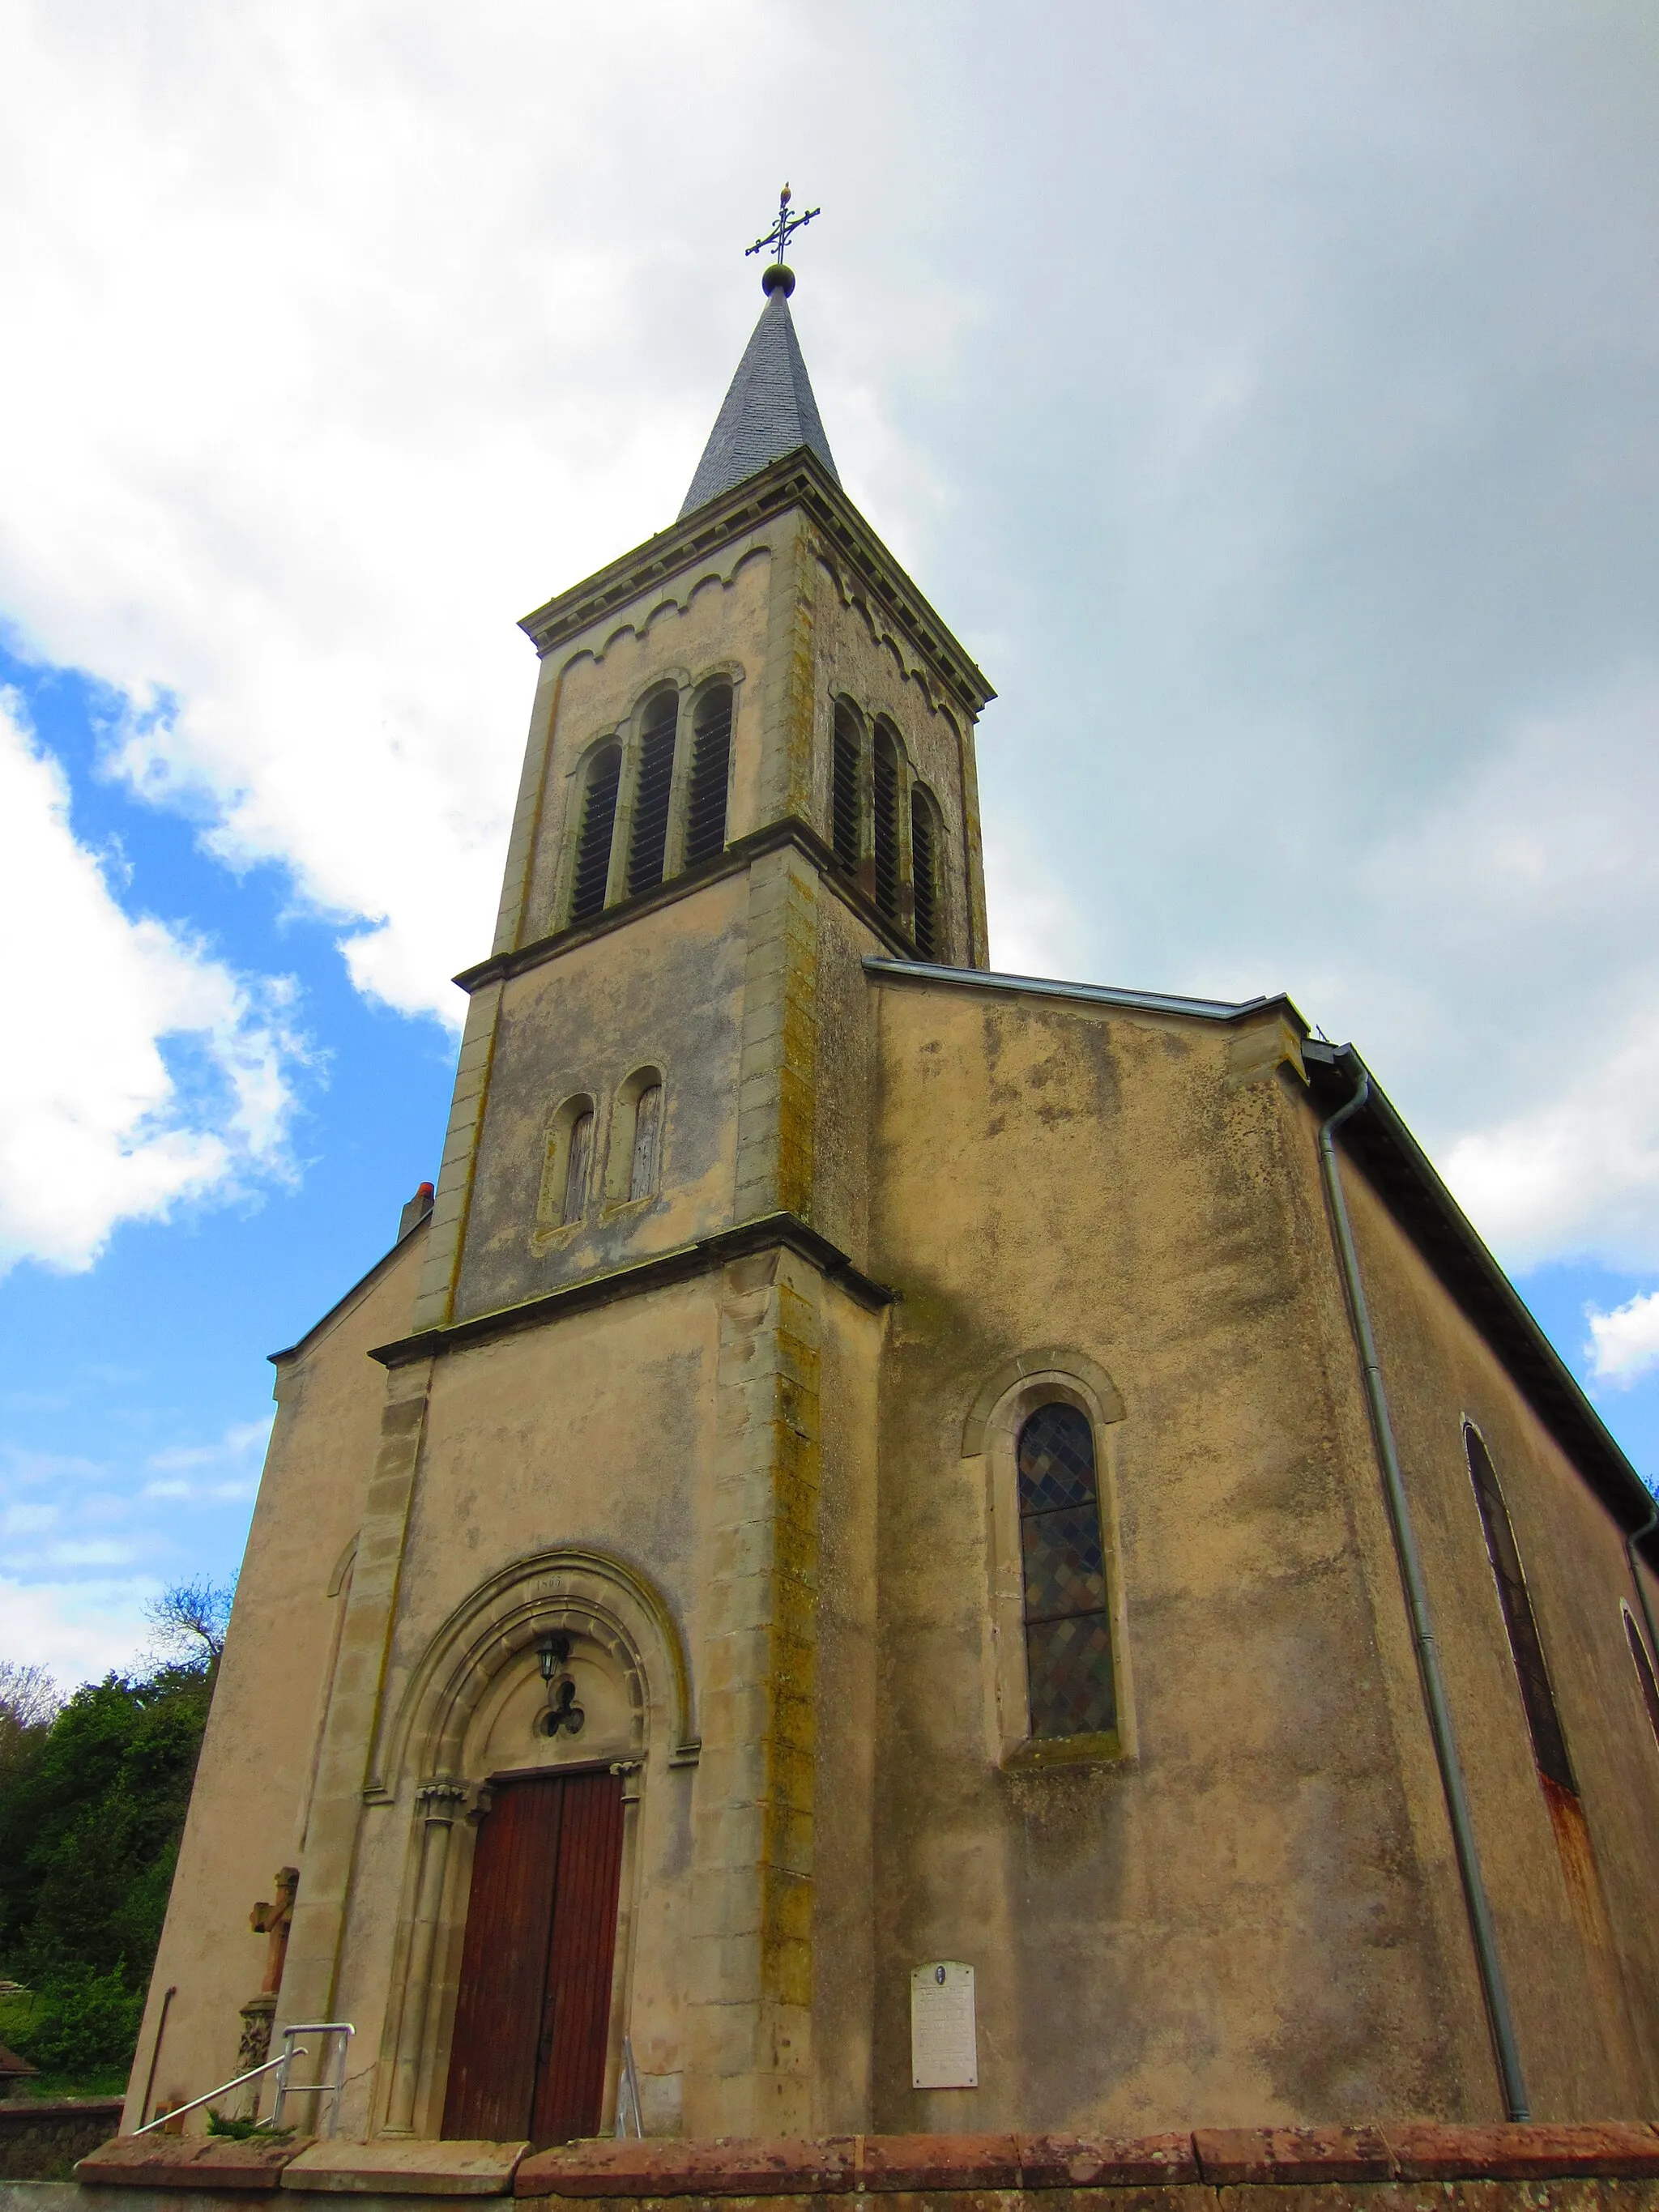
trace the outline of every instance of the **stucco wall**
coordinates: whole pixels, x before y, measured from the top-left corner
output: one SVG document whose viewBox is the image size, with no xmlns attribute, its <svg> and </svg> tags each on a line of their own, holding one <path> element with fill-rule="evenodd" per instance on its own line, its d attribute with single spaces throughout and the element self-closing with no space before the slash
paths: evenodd
<svg viewBox="0 0 1659 2212">
<path fill-rule="evenodd" d="M 1344 1178 L 1431 1596 L 1439 1645 L 1534 2107 L 1540 2117 L 1565 2118 L 1649 2109 L 1659 2101 L 1659 1936 L 1652 1904 L 1652 1872 L 1659 1835 L 1659 1755 L 1626 1638 L 1621 1601 L 1641 1617 L 1621 1535 L 1611 1515 L 1566 1458 L 1486 1343 L 1357 1170 Z M 1581 1798 L 1581 1810 L 1553 1793 L 1538 1776 L 1464 1449 L 1465 1419 L 1484 1437 L 1509 1509 Z"/>
<path fill-rule="evenodd" d="M 1295 1104 L 1280 1079 L 1215 1025 L 905 985 L 884 987 L 872 1270 L 900 1290 L 882 1390 L 881 1628 L 876 2127 L 1129 2125 L 1490 2108 L 1489 2065 L 1463 1960 L 1445 1956 L 1427 1899 L 1382 1668 L 1411 1662 L 1400 1638 L 1380 1653 L 1370 1590 L 1356 1559 L 1352 1508 L 1310 1274 L 1328 1264 L 1322 1230 L 1297 1196 Z M 963 1457 L 963 1416 L 1000 1362 L 1044 1347 L 1069 1347 L 1108 1371 L 1125 1410 L 1103 1432 L 1117 1530 L 1133 1757 L 1041 1773 L 997 1762 L 987 1461 Z M 982 2052 L 980 2091 L 916 2095 L 908 2088 L 908 1968 L 941 1957 L 977 1966 Z"/>
<path fill-rule="evenodd" d="M 730 876 L 510 981 L 504 988 L 455 1310 L 460 1316 L 515 1304 L 555 1286 L 702 1237 L 731 1220 L 737 1156 L 738 1079 L 748 933 L 747 879 Z M 646 1065 L 662 1074 L 665 1105 L 657 1194 L 629 1205 L 604 1194 L 619 1085 Z M 597 1154 L 586 1216 L 571 1229 L 537 1224 L 538 1200 L 550 1116 L 576 1092 L 594 1100 Z"/>
</svg>

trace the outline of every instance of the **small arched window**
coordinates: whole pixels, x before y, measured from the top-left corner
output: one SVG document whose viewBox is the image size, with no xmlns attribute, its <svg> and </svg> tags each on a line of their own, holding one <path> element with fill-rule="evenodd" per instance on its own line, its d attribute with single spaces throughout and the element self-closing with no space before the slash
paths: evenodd
<svg viewBox="0 0 1659 2212">
<path fill-rule="evenodd" d="M 621 763 L 621 748 L 613 743 L 597 749 L 589 763 L 585 780 L 573 874 L 570 913 L 572 923 L 588 919 L 602 911 L 605 904 Z"/>
<path fill-rule="evenodd" d="M 628 896 L 634 896 L 658 886 L 663 879 L 679 705 L 677 692 L 661 691 L 647 704 L 642 719 L 627 882 Z"/>
<path fill-rule="evenodd" d="M 594 1118 L 592 1108 L 584 1108 L 578 1113 L 570 1127 L 561 1217 L 565 1224 L 580 1221 L 585 1213 L 591 1168 Z"/>
<path fill-rule="evenodd" d="M 734 694 L 729 683 L 710 684 L 698 698 L 693 715 L 693 739 L 684 862 L 689 869 L 718 856 L 726 848 L 727 793 Z"/>
<path fill-rule="evenodd" d="M 1648 1718 L 1655 1734 L 1656 1741 L 1659 1743 L 1659 1680 L 1656 1680 L 1654 1668 L 1638 1626 L 1628 1609 L 1622 1609 L 1625 1629 Z"/>
<path fill-rule="evenodd" d="M 878 910 L 890 921 L 898 921 L 901 904 L 900 780 L 897 743 L 890 727 L 879 722 L 875 727 L 873 750 L 873 806 L 874 896 Z"/>
<path fill-rule="evenodd" d="M 1092 1431 L 1088 1417 L 1070 1403 L 1054 1401 L 1037 1407 L 1021 1425 L 1016 1450 L 1030 1732 L 1035 1739 L 1109 1732 L 1116 1720 L 1109 1595 Z"/>
<path fill-rule="evenodd" d="M 578 1222 L 585 1216 L 592 1158 L 594 1119 L 592 1100 L 585 1095 L 566 1099 L 550 1120 L 545 1143 L 538 1207 L 538 1223 L 544 1231 Z"/>
<path fill-rule="evenodd" d="M 930 797 L 918 786 L 912 793 L 911 815 L 914 907 L 914 939 L 918 955 L 926 961 L 938 958 L 941 947 L 941 905 L 939 870 L 939 843 L 936 817 Z"/>
<path fill-rule="evenodd" d="M 641 1091 L 635 1103 L 629 1195 L 633 1200 L 653 1195 L 659 1186 L 660 1169 L 660 1148 L 664 1092 L 660 1083 L 651 1084 Z"/>
<path fill-rule="evenodd" d="M 1538 1770 L 1548 1781 L 1577 1796 L 1577 1788 L 1532 1604 L 1508 1512 L 1486 1443 L 1471 1425 L 1464 1432 L 1468 1465 Z"/>
<path fill-rule="evenodd" d="M 844 702 L 838 702 L 835 711 L 831 771 L 831 825 L 833 850 L 840 865 L 855 873 L 860 862 L 861 837 L 860 768 L 861 746 L 859 723 L 852 708 Z"/>
</svg>

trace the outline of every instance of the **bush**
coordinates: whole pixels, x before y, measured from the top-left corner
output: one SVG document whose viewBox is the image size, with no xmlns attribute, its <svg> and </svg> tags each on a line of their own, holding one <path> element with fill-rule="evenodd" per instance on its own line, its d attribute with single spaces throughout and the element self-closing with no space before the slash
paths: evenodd
<svg viewBox="0 0 1659 2212">
<path fill-rule="evenodd" d="M 101 1976 L 87 1968 L 61 1970 L 46 1979 L 37 1993 L 33 2009 L 15 2045 L 18 2052 L 47 2075 L 79 2077 L 103 2073 L 129 2064 L 136 2042 L 143 2004 L 143 1991 L 128 1989 L 123 1968 L 118 1965 Z"/>
</svg>

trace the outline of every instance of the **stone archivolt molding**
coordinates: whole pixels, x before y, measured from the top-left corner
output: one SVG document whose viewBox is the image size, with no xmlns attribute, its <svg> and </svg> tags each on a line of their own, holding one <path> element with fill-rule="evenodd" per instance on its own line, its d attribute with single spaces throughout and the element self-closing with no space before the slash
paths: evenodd
<svg viewBox="0 0 1659 2212">
<path fill-rule="evenodd" d="M 1126 1409 L 1119 1389 L 1103 1366 L 1086 1354 L 1069 1347 L 1045 1347 L 1016 1354 L 1001 1363 L 986 1379 L 964 1419 L 961 1455 L 967 1459 L 986 1452 L 995 1414 L 1000 1426 L 1024 1409 L 1021 1383 L 1048 1382 L 1081 1385 L 1087 1396 L 1080 1407 L 1103 1425 L 1123 1419 Z"/>
<path fill-rule="evenodd" d="M 368 1802 L 390 1802 L 404 1777 L 445 1780 L 462 1773 L 465 1742 L 474 1717 L 492 1691 L 548 1632 L 569 1631 L 591 1638 L 606 1651 L 619 1670 L 633 1710 L 635 1747 L 641 1752 L 665 1735 L 671 1765 L 695 1764 L 700 1748 L 684 1640 L 668 1601 L 645 1573 L 615 1555 L 575 1547 L 558 1547 L 517 1561 L 479 1585 L 437 1631 L 409 1680 L 386 1741 L 385 1754 L 364 1793 Z"/>
</svg>

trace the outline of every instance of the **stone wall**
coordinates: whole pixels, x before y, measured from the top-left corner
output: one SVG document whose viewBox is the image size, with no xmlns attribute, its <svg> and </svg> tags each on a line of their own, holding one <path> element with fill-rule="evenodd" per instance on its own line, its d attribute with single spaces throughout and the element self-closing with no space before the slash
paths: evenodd
<svg viewBox="0 0 1659 2212">
<path fill-rule="evenodd" d="M 69 2180 L 74 2164 L 106 2140 L 109 2129 L 118 2122 L 123 2100 L 118 2099 L 28 2099 L 0 2103 L 0 2179 Z"/>
<path fill-rule="evenodd" d="M 283 2189 L 286 2212 L 301 2212 L 289 2193 L 324 2203 L 343 2192 L 366 2205 L 416 2196 L 454 2204 L 486 2197 L 572 2200 L 612 2212 L 806 2211 L 855 2197 L 860 2212 L 1655 2212 L 1659 2206 L 1659 2127 L 1626 2124 L 1460 2126 L 1409 2123 L 1382 2128 L 1202 2130 L 1136 2138 L 1018 2134 L 781 2139 L 588 2141 L 535 2154 L 525 2144 L 428 2142 L 241 2143 L 207 2138 L 117 2138 L 81 2164 L 75 2191 L 0 2185 L 0 2212 L 161 2212 L 189 2190 L 191 2212 Z"/>
</svg>

